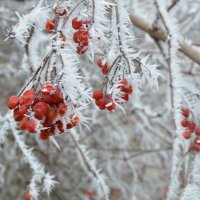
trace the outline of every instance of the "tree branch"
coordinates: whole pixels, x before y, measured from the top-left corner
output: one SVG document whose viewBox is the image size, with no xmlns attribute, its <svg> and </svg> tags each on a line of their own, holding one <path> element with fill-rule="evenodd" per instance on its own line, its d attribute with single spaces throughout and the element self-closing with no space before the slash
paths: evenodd
<svg viewBox="0 0 200 200">
<path fill-rule="evenodd" d="M 156 29 L 150 24 L 142 18 L 141 17 L 136 15 L 132 13 L 130 14 L 130 18 L 133 24 L 150 35 L 153 38 L 157 40 L 166 41 L 167 39 L 167 33 L 160 29 Z M 189 58 L 195 62 L 199 64 L 200 64 L 200 51 L 199 51 L 186 40 L 185 41 L 181 35 L 179 41 L 179 46 L 180 44 L 179 51 L 180 51 Z"/>
</svg>

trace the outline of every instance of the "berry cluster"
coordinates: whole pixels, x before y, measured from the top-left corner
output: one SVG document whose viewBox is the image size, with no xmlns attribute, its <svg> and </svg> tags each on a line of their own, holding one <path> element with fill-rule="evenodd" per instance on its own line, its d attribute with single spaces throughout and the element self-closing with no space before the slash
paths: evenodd
<svg viewBox="0 0 200 200">
<path fill-rule="evenodd" d="M 88 48 L 89 34 L 87 30 L 88 27 L 90 22 L 87 20 L 84 21 L 76 17 L 72 21 L 72 26 L 76 31 L 73 35 L 73 41 L 78 44 L 77 49 L 77 53 L 80 54 L 84 54 L 87 50 Z"/>
<path fill-rule="evenodd" d="M 189 150 L 192 151 L 199 152 L 200 150 L 200 127 L 198 127 L 195 123 L 190 120 L 189 121 L 190 114 L 190 110 L 187 108 L 183 108 L 182 110 L 182 114 L 184 118 L 181 122 L 181 126 L 187 129 L 183 132 L 183 137 L 187 139 L 191 138 L 193 132 L 195 134 L 194 139 L 194 141 Z"/>
<path fill-rule="evenodd" d="M 15 96 L 10 97 L 7 105 L 9 109 L 14 109 L 13 114 L 15 121 L 20 122 L 19 127 L 20 130 L 27 130 L 32 133 L 39 132 L 41 140 L 47 140 L 51 136 L 55 135 L 56 132 L 60 133 L 64 133 L 64 125 L 68 129 L 78 125 L 79 121 L 79 117 L 76 115 L 70 115 L 70 123 L 63 125 L 63 121 L 66 121 L 65 116 L 68 111 L 68 105 L 64 101 L 62 93 L 60 89 L 49 83 L 40 88 L 39 92 L 36 93 L 35 91 L 30 89 L 25 91 L 21 97 Z"/>
<path fill-rule="evenodd" d="M 110 111 L 112 111 L 116 109 L 116 105 L 112 100 L 111 96 L 109 95 L 104 96 L 103 91 L 101 90 L 94 90 L 93 94 L 93 98 L 95 99 L 96 104 L 101 110 L 105 110 L 106 109 Z"/>
<path fill-rule="evenodd" d="M 111 95 L 105 94 L 105 96 L 102 90 L 94 90 L 93 95 L 93 97 L 95 100 L 96 105 L 102 110 L 108 109 L 106 110 L 112 111 L 116 109 L 116 103 L 114 102 L 119 102 L 118 99 L 115 99 L 113 100 Z M 126 79 L 124 79 L 119 82 L 120 84 L 119 89 L 123 92 L 122 96 L 122 100 L 123 98 L 124 102 L 128 102 L 129 98 L 129 95 L 131 95 L 133 91 L 133 89 L 131 85 L 130 85 Z"/>
<path fill-rule="evenodd" d="M 106 75 L 107 75 L 110 70 L 110 66 L 108 62 L 105 61 L 107 60 L 100 58 L 99 58 L 97 62 L 98 67 L 100 67 L 102 71 L 103 74 Z"/>
</svg>

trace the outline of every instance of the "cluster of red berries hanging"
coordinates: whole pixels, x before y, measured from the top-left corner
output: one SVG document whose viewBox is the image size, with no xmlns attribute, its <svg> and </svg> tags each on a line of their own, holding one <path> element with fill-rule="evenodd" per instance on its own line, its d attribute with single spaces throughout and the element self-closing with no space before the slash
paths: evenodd
<svg viewBox="0 0 200 200">
<path fill-rule="evenodd" d="M 107 63 L 105 59 L 99 58 L 97 62 L 98 67 L 101 69 L 103 74 L 106 75 L 109 73 L 110 69 L 110 64 L 108 62 Z"/>
<path fill-rule="evenodd" d="M 64 98 L 62 93 L 60 89 L 49 83 L 40 88 L 39 92 L 36 93 L 36 91 L 30 89 L 25 91 L 22 96 L 18 97 L 19 96 L 11 96 L 7 104 L 9 109 L 14 109 L 13 114 L 15 121 L 20 122 L 19 127 L 20 130 L 27 130 L 31 133 L 39 133 L 41 140 L 45 140 L 49 139 L 49 136 L 53 136 L 56 132 L 60 133 L 64 133 L 65 128 L 68 129 L 78 125 L 79 121 L 79 117 L 76 115 L 70 115 L 70 122 L 63 124 L 63 121 L 66 121 L 65 115 L 67 114 L 68 110 L 68 105 L 64 102 Z"/>
<path fill-rule="evenodd" d="M 100 90 L 94 90 L 93 93 L 93 97 L 97 106 L 102 110 L 108 109 L 106 110 L 112 111 L 116 109 L 116 103 L 120 103 L 118 99 L 114 99 L 113 100 L 112 95 L 113 94 L 109 95 L 105 92 L 107 91 L 103 91 L 104 89 Z M 125 101 L 122 102 L 124 103 L 128 102 L 129 98 L 129 96 L 133 93 L 133 89 L 132 87 L 126 79 L 122 79 L 117 83 L 119 83 L 119 87 L 118 87 L 122 93 L 121 99 Z M 111 68 L 108 62 L 107 63 L 105 59 L 99 58 L 101 59 L 98 59 L 97 64 L 102 70 L 102 72 L 106 77 L 109 72 L 110 72 Z M 108 77 L 107 78 L 104 84 L 109 84 Z M 108 86 L 106 85 L 104 86 L 105 90 L 106 90 Z"/>
<path fill-rule="evenodd" d="M 182 114 L 184 118 L 181 122 L 181 126 L 187 129 L 183 132 L 183 137 L 187 139 L 191 138 L 193 132 L 195 134 L 194 139 L 194 141 L 192 145 L 191 145 L 189 150 L 192 151 L 199 152 L 200 150 L 200 127 L 196 126 L 196 124 L 190 120 L 189 121 L 190 114 L 190 110 L 187 108 L 183 108 L 182 110 Z"/>
<path fill-rule="evenodd" d="M 88 49 L 89 35 L 87 28 L 88 28 L 90 22 L 88 20 L 82 21 L 84 20 L 77 18 L 79 17 L 77 17 L 72 20 L 72 26 L 74 30 L 75 28 L 76 32 L 74 32 L 73 37 L 73 41 L 78 44 L 77 48 L 76 49 L 78 50 L 76 50 L 78 54 L 84 54 L 87 50 Z"/>
</svg>

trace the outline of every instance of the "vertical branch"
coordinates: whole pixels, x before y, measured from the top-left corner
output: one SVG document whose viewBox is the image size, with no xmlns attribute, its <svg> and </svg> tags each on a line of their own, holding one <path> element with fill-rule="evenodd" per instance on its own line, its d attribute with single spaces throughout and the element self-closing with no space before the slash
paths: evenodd
<svg viewBox="0 0 200 200">
<path fill-rule="evenodd" d="M 180 110 L 181 106 L 181 102 L 183 93 L 181 85 L 181 78 L 179 70 L 179 66 L 177 64 L 177 57 L 176 55 L 178 51 L 178 44 L 176 34 L 176 29 L 174 26 L 173 21 L 168 14 L 165 5 L 163 5 L 163 2 L 156 0 L 155 3 L 157 9 L 164 26 L 166 30 L 168 35 L 167 39 L 168 47 L 168 59 L 170 86 L 171 100 L 171 104 L 173 115 L 174 121 L 175 137 L 173 147 L 172 163 L 171 172 L 171 178 L 170 182 L 168 195 L 167 200 L 177 200 L 180 196 L 183 185 L 184 172 L 183 167 L 184 167 L 183 158 L 184 150 L 182 146 L 181 136 L 180 133 L 181 129 L 180 125 L 181 117 Z"/>
</svg>

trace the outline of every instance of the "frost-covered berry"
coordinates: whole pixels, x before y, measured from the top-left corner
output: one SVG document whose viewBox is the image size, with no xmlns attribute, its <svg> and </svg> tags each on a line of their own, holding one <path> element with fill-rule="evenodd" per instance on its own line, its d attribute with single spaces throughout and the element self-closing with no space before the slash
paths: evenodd
<svg viewBox="0 0 200 200">
<path fill-rule="evenodd" d="M 199 135 L 200 135 L 200 127 L 197 127 L 195 130 L 196 134 Z"/>
<path fill-rule="evenodd" d="M 28 131 L 32 133 L 36 133 L 37 124 L 35 120 L 34 119 L 30 119 L 27 123 L 27 127 Z"/>
<path fill-rule="evenodd" d="M 45 118 L 48 114 L 49 110 L 49 105 L 47 103 L 43 102 L 38 102 L 33 108 L 33 112 L 35 113 L 35 117 L 38 119 L 42 119 L 45 115 Z"/>
<path fill-rule="evenodd" d="M 83 23 L 84 22 L 80 19 L 76 17 L 76 19 L 75 17 L 72 21 L 72 27 L 77 30 L 81 28 Z"/>
<path fill-rule="evenodd" d="M 11 96 L 8 101 L 7 105 L 9 109 L 14 109 L 17 105 L 18 107 L 19 100 L 18 96 Z"/>
<path fill-rule="evenodd" d="M 64 133 L 64 130 L 62 121 L 58 120 L 56 123 L 58 130 L 59 128 L 60 133 Z"/>
<path fill-rule="evenodd" d="M 23 116 L 23 115 L 20 114 L 19 109 L 20 108 L 15 108 L 13 112 L 13 116 L 16 122 L 17 121 L 18 122 L 22 120 Z"/>
<path fill-rule="evenodd" d="M 182 108 L 182 115 L 187 118 L 188 117 L 189 117 L 190 112 L 189 108 Z"/>
<path fill-rule="evenodd" d="M 94 90 L 93 94 L 93 98 L 96 100 L 102 99 L 103 97 L 103 91 L 101 90 Z"/>
<path fill-rule="evenodd" d="M 40 131 L 40 134 L 39 135 L 41 140 L 45 140 L 49 139 L 49 134 L 47 129 L 45 130 Z"/>
<path fill-rule="evenodd" d="M 55 21 L 53 20 L 47 20 L 46 24 L 45 25 L 46 31 L 49 33 L 53 33 L 54 31 L 55 25 Z"/>
<path fill-rule="evenodd" d="M 187 130 L 186 129 L 183 133 L 183 137 L 187 139 L 190 138 L 191 134 L 191 131 Z"/>
<path fill-rule="evenodd" d="M 62 103 L 60 103 L 58 109 L 59 114 L 60 116 L 64 116 L 66 114 L 68 106 L 66 104 Z"/>
<path fill-rule="evenodd" d="M 98 67 L 102 68 L 103 66 L 103 62 L 102 58 L 99 58 L 97 62 Z"/>
<path fill-rule="evenodd" d="M 187 126 L 190 130 L 194 131 L 192 130 L 195 130 L 196 124 L 193 122 L 189 122 L 188 126 Z"/>
<path fill-rule="evenodd" d="M 51 95 L 55 89 L 55 87 L 51 84 L 50 83 L 45 85 L 40 89 L 40 92 L 44 95 Z"/>
<path fill-rule="evenodd" d="M 25 105 L 23 105 L 19 107 L 19 111 L 20 115 L 25 116 L 23 115 L 27 114 L 29 107 Z"/>
<path fill-rule="evenodd" d="M 51 96 L 52 97 L 52 101 L 55 103 L 59 103 L 63 101 L 62 93 L 61 92 L 59 88 L 57 88 Z"/>
<path fill-rule="evenodd" d="M 96 105 L 102 110 L 105 110 L 106 108 L 106 100 L 102 98 L 103 99 L 100 99 L 96 101 Z"/>
<path fill-rule="evenodd" d="M 28 121 L 26 117 L 23 117 L 22 121 L 20 122 L 19 129 L 22 130 L 26 130 L 27 128 L 27 123 Z"/>
<path fill-rule="evenodd" d="M 181 125 L 184 127 L 188 127 L 190 123 L 188 120 L 184 119 L 181 121 Z"/>
<path fill-rule="evenodd" d="M 111 106 L 110 104 L 107 108 L 107 110 L 112 111 L 116 109 L 116 105 L 113 101 L 111 104 Z"/>
<path fill-rule="evenodd" d="M 110 70 L 110 67 L 108 63 L 106 63 L 102 68 L 102 73 L 105 75 L 107 75 Z"/>
</svg>

